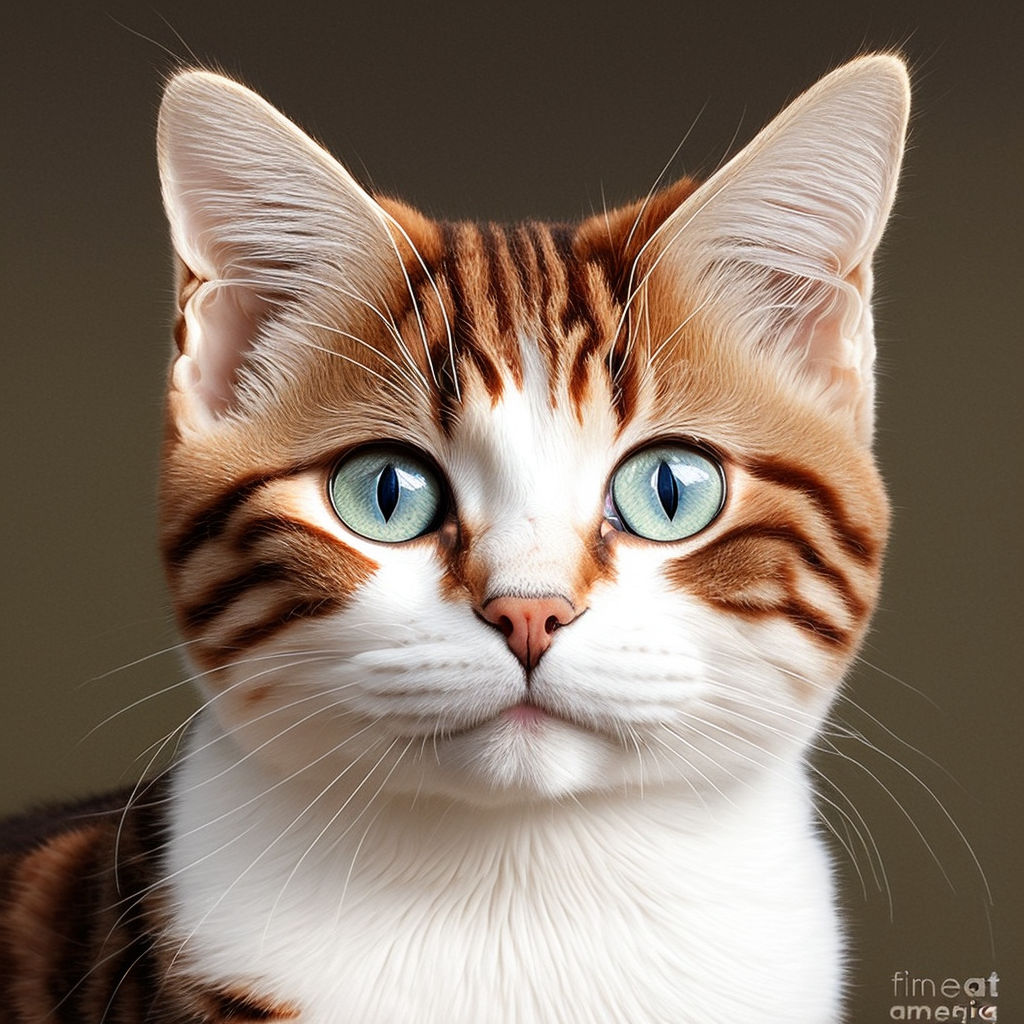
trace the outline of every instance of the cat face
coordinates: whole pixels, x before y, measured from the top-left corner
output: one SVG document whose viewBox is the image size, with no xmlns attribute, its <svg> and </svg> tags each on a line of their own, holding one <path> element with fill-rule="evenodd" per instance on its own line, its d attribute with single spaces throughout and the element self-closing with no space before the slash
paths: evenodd
<svg viewBox="0 0 1024 1024">
<path fill-rule="evenodd" d="M 372 199 L 330 157 L 254 94 L 221 77 L 190 71 L 171 80 L 161 113 L 160 150 L 165 199 L 182 270 L 162 491 L 164 554 L 179 620 L 223 741 L 280 779 L 454 796 L 483 803 L 670 785 L 703 799 L 754 772 L 774 771 L 811 741 L 864 631 L 875 599 L 886 530 L 886 501 L 870 455 L 872 338 L 869 265 L 893 196 L 906 116 L 906 74 L 895 58 L 863 58 L 823 79 L 703 186 L 688 181 L 579 226 L 439 224 L 392 200 Z"/>
</svg>

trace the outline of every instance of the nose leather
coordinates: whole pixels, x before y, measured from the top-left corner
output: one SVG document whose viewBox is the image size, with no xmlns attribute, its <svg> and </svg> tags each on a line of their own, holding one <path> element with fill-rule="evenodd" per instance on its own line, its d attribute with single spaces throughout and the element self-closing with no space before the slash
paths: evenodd
<svg viewBox="0 0 1024 1024">
<path fill-rule="evenodd" d="M 578 614 L 572 604 L 564 596 L 552 596 L 526 598 L 510 596 L 498 596 L 487 601 L 481 611 L 482 617 L 504 634 L 509 648 L 527 670 L 533 669 L 551 645 L 556 630 L 572 622 Z"/>
</svg>

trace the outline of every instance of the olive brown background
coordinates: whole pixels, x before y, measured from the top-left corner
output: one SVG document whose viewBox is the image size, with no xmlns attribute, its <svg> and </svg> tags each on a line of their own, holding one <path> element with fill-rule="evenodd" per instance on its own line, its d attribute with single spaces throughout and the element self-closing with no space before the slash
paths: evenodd
<svg viewBox="0 0 1024 1024">
<path fill-rule="evenodd" d="M 362 179 L 444 217 L 572 219 L 644 193 L 696 118 L 674 173 L 709 171 L 805 86 L 858 51 L 896 47 L 910 57 L 915 88 L 911 141 L 901 193 L 878 265 L 880 408 L 877 448 L 896 511 L 884 593 L 871 635 L 835 716 L 850 736 L 817 757 L 825 813 L 854 854 L 834 844 L 851 934 L 851 1021 L 890 1020 L 894 998 L 892 975 L 901 969 L 932 980 L 1000 974 L 1000 1020 L 1021 1006 L 1021 689 L 1018 665 L 1021 259 L 1020 7 L 1012 4 L 632 3 L 479 5 L 215 3 L 108 3 L 20 5 L 3 23 L 3 337 L 4 626 L 0 811 L 135 781 L 148 763 L 147 750 L 196 706 L 175 653 L 154 654 L 176 643 L 155 551 L 155 485 L 172 297 L 170 256 L 159 201 L 152 139 L 162 77 L 176 64 L 197 59 L 240 76 L 327 144 Z"/>
</svg>

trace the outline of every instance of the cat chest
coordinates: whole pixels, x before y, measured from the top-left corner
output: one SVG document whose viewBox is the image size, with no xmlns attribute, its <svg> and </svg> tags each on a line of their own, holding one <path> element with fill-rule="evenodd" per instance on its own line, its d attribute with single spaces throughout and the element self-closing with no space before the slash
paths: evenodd
<svg viewBox="0 0 1024 1024">
<path fill-rule="evenodd" d="M 370 864 L 336 873 L 300 870 L 290 877 L 265 874 L 241 878 L 225 896 L 223 876 L 204 894 L 197 884 L 179 902 L 190 965 L 202 964 L 204 981 L 245 987 L 294 1012 L 303 1024 L 426 1022 L 604 1022 L 829 1020 L 827 988 L 836 989 L 837 942 L 826 877 L 816 846 L 790 856 L 786 871 L 768 849 L 764 875 L 754 878 L 742 855 L 664 849 L 656 862 L 624 847 L 581 860 L 567 847 L 560 864 L 554 849 L 529 861 L 512 856 L 482 861 L 466 855 L 448 865 L 428 861 L 417 871 L 399 857 L 385 873 Z M 823 1005 L 800 1010 L 801 1000 Z M 808 986 L 807 976 L 827 981 Z"/>
</svg>

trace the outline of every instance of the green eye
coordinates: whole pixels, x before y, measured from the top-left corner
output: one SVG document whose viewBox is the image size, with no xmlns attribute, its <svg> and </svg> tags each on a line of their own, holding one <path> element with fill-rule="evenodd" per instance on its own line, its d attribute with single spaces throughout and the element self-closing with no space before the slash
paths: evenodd
<svg viewBox="0 0 1024 1024">
<path fill-rule="evenodd" d="M 343 523 L 356 533 L 372 540 L 393 543 L 407 541 L 428 532 L 438 524 L 442 506 L 443 490 L 437 473 L 425 459 L 404 448 L 384 445 L 357 450 L 337 466 L 330 479 L 329 495 L 336 513 Z"/>
<path fill-rule="evenodd" d="M 723 475 L 720 466 L 707 455 L 693 448 L 678 444 L 661 444 L 636 452 L 622 463 L 613 475 L 610 494 L 612 507 L 610 518 L 627 531 L 650 540 L 665 542 L 678 541 L 694 535 L 715 519 L 722 507 L 725 491 Z"/>
</svg>

